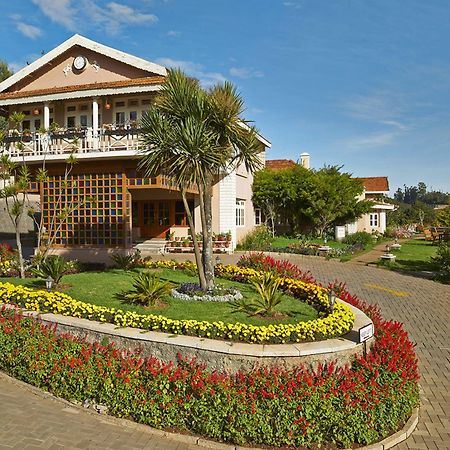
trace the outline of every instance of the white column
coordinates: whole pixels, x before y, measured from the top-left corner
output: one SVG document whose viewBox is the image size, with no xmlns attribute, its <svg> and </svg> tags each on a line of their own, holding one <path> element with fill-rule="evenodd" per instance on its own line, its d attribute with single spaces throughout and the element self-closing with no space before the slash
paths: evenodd
<svg viewBox="0 0 450 450">
<path fill-rule="evenodd" d="M 99 110 L 98 99 L 94 97 L 92 105 L 92 116 L 93 138 L 93 145 L 94 149 L 98 149 L 98 132 L 99 124 L 98 120 Z"/>
<path fill-rule="evenodd" d="M 50 125 L 50 109 L 48 103 L 45 103 L 44 106 L 44 123 L 43 125 L 46 130 L 48 130 Z"/>
<path fill-rule="evenodd" d="M 234 251 L 237 242 L 236 223 L 236 170 L 223 177 L 219 182 L 219 199 L 213 199 L 213 214 L 219 213 L 219 232 L 224 233 L 231 231 L 232 237 L 232 247 Z"/>
<path fill-rule="evenodd" d="M 386 230 L 386 213 L 384 210 L 380 210 L 379 215 L 380 222 L 379 227 L 381 233 L 384 233 Z"/>
</svg>

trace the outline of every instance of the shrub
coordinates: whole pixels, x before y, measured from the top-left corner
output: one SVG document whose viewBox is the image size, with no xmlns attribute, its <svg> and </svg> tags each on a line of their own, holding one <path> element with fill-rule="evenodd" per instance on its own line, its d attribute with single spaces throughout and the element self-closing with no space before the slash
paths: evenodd
<svg viewBox="0 0 450 450">
<path fill-rule="evenodd" d="M 238 243 L 238 248 L 244 250 L 269 250 L 272 237 L 266 227 L 261 225 L 256 227 L 251 231 Z"/>
<path fill-rule="evenodd" d="M 358 232 L 346 236 L 343 241 L 345 244 L 352 245 L 359 244 L 363 246 L 365 248 L 371 244 L 372 244 L 373 240 L 373 238 L 372 234 L 362 231 L 364 232 Z"/>
<path fill-rule="evenodd" d="M 436 256 L 431 258 L 434 263 L 436 263 L 439 269 L 438 279 L 446 283 L 450 283 L 450 245 L 447 243 L 443 243 L 439 245 L 437 251 Z"/>
<path fill-rule="evenodd" d="M 54 281 L 57 285 L 60 282 L 67 269 L 67 264 L 61 256 L 55 255 L 51 255 L 39 263 L 38 267 L 32 269 L 32 273 L 35 277 L 46 279 L 50 276 Z"/>
<path fill-rule="evenodd" d="M 170 293 L 171 287 L 170 282 L 165 282 L 158 278 L 154 274 L 147 272 L 143 272 L 132 278 L 132 284 L 134 289 L 118 293 L 114 296 L 120 300 L 128 303 L 137 304 L 145 306 L 154 306 L 157 302 L 162 300 L 164 297 Z"/>
<path fill-rule="evenodd" d="M 136 267 L 137 264 L 139 259 L 139 255 L 136 253 L 130 253 L 126 254 L 120 253 L 112 253 L 111 258 L 114 262 L 116 267 L 118 268 L 126 271 Z"/>
<path fill-rule="evenodd" d="M 363 306 L 375 323 L 375 343 L 366 355 L 357 357 L 351 366 L 336 368 L 333 363 L 309 368 L 301 366 L 291 370 L 278 368 L 261 370 L 255 369 L 247 373 L 218 373 L 178 356 L 177 362 L 163 363 L 152 357 L 144 359 L 138 354 L 128 353 L 112 346 L 88 343 L 66 334 L 58 336 L 54 329 L 19 314 L 0 309 L 0 369 L 22 380 L 66 399 L 81 402 L 93 399 L 106 406 L 111 414 L 121 417 L 132 417 L 135 421 L 158 428 L 187 430 L 193 433 L 240 445 L 249 445 L 326 447 L 333 444 L 340 448 L 348 448 L 372 443 L 387 436 L 404 424 L 419 401 L 417 359 L 414 353 L 413 346 L 401 324 L 382 320 L 377 308 L 363 303 L 347 293 L 348 300 Z"/>
<path fill-rule="evenodd" d="M 249 300 L 242 299 L 235 302 L 234 305 L 236 311 L 242 310 L 251 315 L 260 315 L 269 316 L 274 314 L 274 309 L 281 301 L 282 292 L 278 290 L 280 287 L 283 279 L 270 272 L 264 272 L 261 276 L 249 280 L 259 295 L 260 296 Z"/>
<path fill-rule="evenodd" d="M 247 254 L 242 255 L 238 261 L 237 266 L 247 268 L 252 268 L 259 271 L 268 271 L 275 273 L 279 276 L 302 280 L 307 283 L 315 283 L 314 279 L 309 271 L 304 272 L 297 266 L 286 260 L 277 260 L 274 258 L 261 252 L 252 252 Z"/>
<path fill-rule="evenodd" d="M 0 276 L 11 276 L 16 273 L 17 263 L 17 258 L 16 254 L 11 246 L 7 243 L 0 243 Z"/>
</svg>

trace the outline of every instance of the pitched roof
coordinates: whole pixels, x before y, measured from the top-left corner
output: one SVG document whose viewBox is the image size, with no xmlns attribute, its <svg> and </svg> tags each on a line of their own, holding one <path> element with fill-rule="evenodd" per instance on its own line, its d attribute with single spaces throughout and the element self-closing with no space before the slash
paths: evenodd
<svg viewBox="0 0 450 450">
<path fill-rule="evenodd" d="M 388 177 L 383 176 L 381 177 L 364 177 L 356 178 L 363 182 L 364 188 L 366 192 L 389 192 L 389 186 Z"/>
<path fill-rule="evenodd" d="M 4 91 L 26 77 L 30 75 L 56 58 L 74 46 L 80 46 L 122 62 L 129 65 L 139 68 L 153 74 L 164 76 L 167 74 L 166 68 L 162 66 L 131 55 L 96 42 L 76 34 L 38 59 L 20 70 L 0 83 L 0 93 Z"/>
<path fill-rule="evenodd" d="M 49 94 L 95 89 L 104 89 L 113 87 L 136 86 L 151 84 L 160 84 L 166 79 L 162 76 L 153 76 L 155 77 L 144 78 L 140 78 L 124 80 L 78 85 L 56 87 L 36 90 L 24 91 L 20 93 L 20 97 L 30 97 Z M 18 92 L 0 92 L 0 99 L 14 98 L 19 96 Z"/>
<path fill-rule="evenodd" d="M 296 165 L 295 161 L 286 159 L 278 159 L 274 160 L 266 160 L 265 165 L 266 169 L 275 170 L 282 170 L 290 168 Z"/>
</svg>

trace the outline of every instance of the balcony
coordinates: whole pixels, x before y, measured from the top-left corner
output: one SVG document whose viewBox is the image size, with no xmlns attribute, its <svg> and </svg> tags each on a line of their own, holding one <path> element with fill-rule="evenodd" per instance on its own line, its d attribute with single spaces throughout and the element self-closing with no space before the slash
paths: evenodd
<svg viewBox="0 0 450 450">
<path fill-rule="evenodd" d="M 109 127 L 98 130 L 98 136 L 94 135 L 92 128 L 87 128 L 79 130 L 73 129 L 68 129 L 56 131 L 49 134 L 33 133 L 20 134 L 15 133 L 5 138 L 3 152 L 9 155 L 12 160 L 19 161 L 40 161 L 44 159 L 51 160 L 62 160 L 72 153 L 83 159 L 95 158 L 105 156 L 133 156 L 142 148 L 139 139 L 139 128 Z"/>
<path fill-rule="evenodd" d="M 154 177 L 134 178 L 128 178 L 128 189 L 159 189 L 179 191 L 179 187 L 173 178 L 169 176 L 165 175 L 159 175 Z M 186 185 L 186 193 L 197 194 L 199 193 L 197 186 L 191 183 Z"/>
</svg>

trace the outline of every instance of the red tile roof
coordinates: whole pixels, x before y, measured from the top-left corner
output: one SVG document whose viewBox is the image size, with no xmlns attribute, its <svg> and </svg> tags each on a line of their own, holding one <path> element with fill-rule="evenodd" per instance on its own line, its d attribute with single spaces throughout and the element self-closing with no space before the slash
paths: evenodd
<svg viewBox="0 0 450 450">
<path fill-rule="evenodd" d="M 161 84 L 166 78 L 162 76 L 155 76 L 153 77 L 132 79 L 108 82 L 104 82 L 81 85 L 66 86 L 49 88 L 45 89 L 25 91 L 18 92 L 18 91 L 0 93 L 0 99 L 28 97 L 42 95 L 84 90 L 97 89 L 102 89 L 114 87 L 133 86 L 152 84 Z"/>
<path fill-rule="evenodd" d="M 276 160 L 266 160 L 266 161 L 265 165 L 266 169 L 275 170 L 282 170 L 287 169 L 292 167 L 296 164 L 295 161 L 291 160 L 283 159 L 278 159 Z"/>
<path fill-rule="evenodd" d="M 362 181 L 364 186 L 365 191 L 372 192 L 388 192 L 389 190 L 389 186 L 388 177 L 384 176 L 382 177 L 366 177 L 356 178 Z"/>
</svg>

